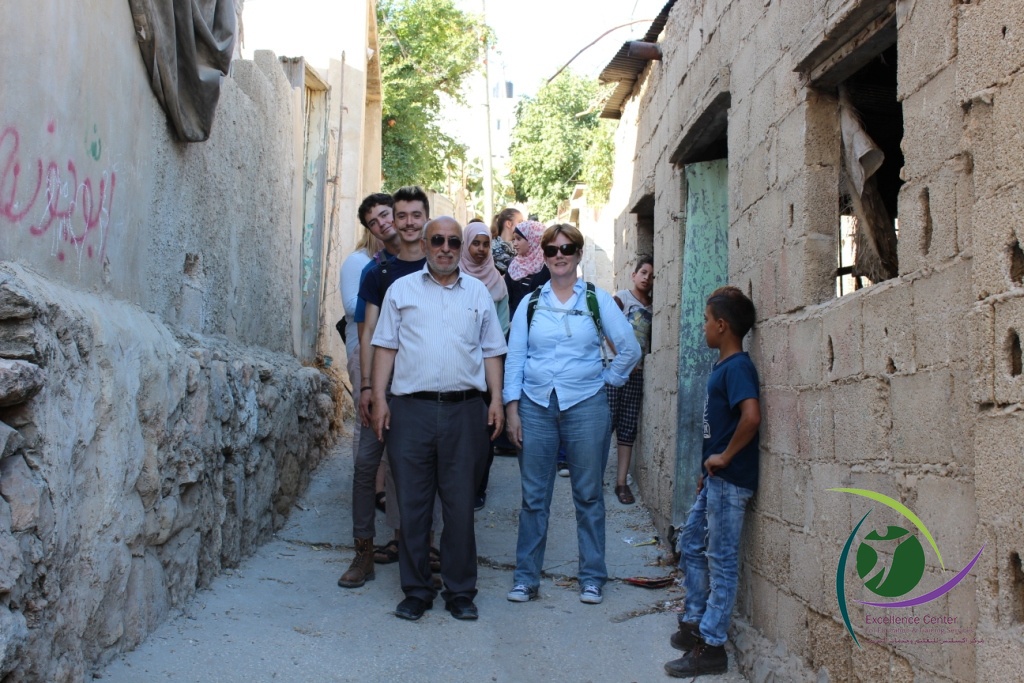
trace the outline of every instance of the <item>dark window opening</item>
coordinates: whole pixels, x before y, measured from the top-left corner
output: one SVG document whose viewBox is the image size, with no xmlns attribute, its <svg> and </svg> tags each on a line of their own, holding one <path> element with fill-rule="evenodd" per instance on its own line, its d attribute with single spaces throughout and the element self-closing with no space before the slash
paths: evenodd
<svg viewBox="0 0 1024 683">
<path fill-rule="evenodd" d="M 840 182 L 840 218 L 835 292 L 840 296 L 863 287 L 898 275 L 897 243 L 898 229 L 898 195 L 903 182 L 899 176 L 905 159 L 900 146 L 904 131 L 902 106 L 897 98 L 897 47 L 892 44 L 839 84 L 837 91 L 840 103 L 840 122 L 843 138 L 843 160 Z M 931 236 L 923 236 L 922 250 L 930 249 Z M 849 149 L 855 150 L 851 159 L 847 159 Z M 926 204 L 928 197 L 925 192 L 921 201 Z"/>
<path fill-rule="evenodd" d="M 654 257 L 654 222 L 655 204 L 653 195 L 645 195 L 634 208 L 637 224 L 637 241 L 635 259 L 647 255 Z M 635 264 L 635 260 L 630 266 L 631 272 Z"/>
</svg>

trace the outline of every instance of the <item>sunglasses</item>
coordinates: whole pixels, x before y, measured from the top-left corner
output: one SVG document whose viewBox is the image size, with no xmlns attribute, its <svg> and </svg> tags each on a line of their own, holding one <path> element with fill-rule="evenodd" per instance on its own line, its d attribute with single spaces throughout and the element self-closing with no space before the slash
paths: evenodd
<svg viewBox="0 0 1024 683">
<path fill-rule="evenodd" d="M 564 255 L 569 256 L 576 254 L 578 250 L 578 246 L 573 243 L 568 243 L 557 246 L 553 245 L 548 245 L 543 247 L 543 253 L 545 257 L 550 258 L 556 256 L 559 252 Z"/>
<path fill-rule="evenodd" d="M 429 242 L 432 247 L 439 248 L 443 246 L 446 240 L 445 236 L 439 234 L 431 235 Z M 450 249 L 457 250 L 461 248 L 463 241 L 460 237 L 454 236 L 447 236 L 447 243 Z"/>
</svg>

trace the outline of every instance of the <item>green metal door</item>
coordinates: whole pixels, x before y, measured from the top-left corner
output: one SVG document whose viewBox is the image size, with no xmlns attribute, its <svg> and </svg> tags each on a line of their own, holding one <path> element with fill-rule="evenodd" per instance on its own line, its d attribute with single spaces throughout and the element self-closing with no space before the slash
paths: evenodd
<svg viewBox="0 0 1024 683">
<path fill-rule="evenodd" d="M 728 275 L 728 167 L 726 159 L 713 160 L 684 166 L 686 207 L 683 231 L 683 262 L 680 316 L 677 453 L 672 517 L 677 525 L 683 522 L 695 496 L 695 484 L 701 461 L 703 412 L 708 374 L 718 352 L 707 348 L 703 333 L 705 301 L 713 290 L 727 283 Z"/>
</svg>

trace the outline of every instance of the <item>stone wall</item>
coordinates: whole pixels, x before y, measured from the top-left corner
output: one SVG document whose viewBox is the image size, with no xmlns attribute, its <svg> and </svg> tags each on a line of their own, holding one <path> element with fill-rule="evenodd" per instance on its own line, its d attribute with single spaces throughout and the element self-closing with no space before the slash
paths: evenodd
<svg viewBox="0 0 1024 683">
<path fill-rule="evenodd" d="M 71 290 L 15 265 L 0 266 L 0 677 L 7 681 L 79 681 L 118 652 L 135 647 L 168 613 L 210 582 L 222 568 L 234 566 L 277 529 L 330 444 L 335 411 L 329 384 L 318 370 L 301 366 L 291 357 L 210 337 L 178 332 L 133 305 Z"/>
<path fill-rule="evenodd" d="M 898 96 L 904 119 L 902 186 L 899 196 L 899 276 L 836 299 L 834 279 L 838 235 L 840 138 L 834 89 L 813 87 L 796 64 L 884 3 L 855 0 L 843 2 L 706 2 L 675 4 L 661 39 L 665 59 L 648 67 L 623 110 L 612 204 L 617 213 L 616 273 L 623 285 L 637 236 L 635 207 L 651 196 L 654 200 L 656 276 L 654 350 L 648 364 L 645 410 L 637 450 L 638 480 L 662 527 L 682 520 L 672 506 L 674 479 L 682 231 L 677 220 L 685 194 L 673 157 L 700 117 L 722 92 L 728 95 L 729 281 L 752 293 L 759 321 L 747 343 L 761 373 L 763 408 L 761 486 L 747 520 L 736 640 L 741 666 L 757 680 L 880 680 L 901 677 L 942 681 L 1015 680 L 1024 664 L 1024 511 L 1019 493 L 1024 477 L 1020 334 L 1024 333 L 1024 255 L 1020 248 L 1024 142 L 1019 124 L 1024 60 L 1024 2 L 963 3 L 939 0 L 896 3 Z M 836 574 L 844 542 L 869 506 L 827 488 L 865 488 L 890 496 L 912 509 L 935 535 L 946 569 L 940 569 L 930 551 L 925 580 L 935 587 L 966 566 L 984 543 L 985 549 L 967 580 L 938 601 L 904 612 L 956 616 L 968 640 L 954 645 L 868 642 L 864 607 L 850 601 L 851 618 L 863 648 L 847 634 L 837 603 Z M 901 519 L 884 509 L 871 514 L 874 529 Z"/>
</svg>

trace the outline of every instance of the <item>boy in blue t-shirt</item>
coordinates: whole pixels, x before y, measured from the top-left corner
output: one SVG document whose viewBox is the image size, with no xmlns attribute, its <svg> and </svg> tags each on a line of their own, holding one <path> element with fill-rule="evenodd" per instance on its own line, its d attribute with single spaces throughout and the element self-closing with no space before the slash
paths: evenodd
<svg viewBox="0 0 1024 683">
<path fill-rule="evenodd" d="M 666 673 L 675 677 L 691 677 L 703 674 L 719 674 L 727 671 L 727 657 L 724 646 L 737 591 L 739 543 L 746 506 L 758 484 L 760 407 L 758 373 L 749 356 L 742 348 L 742 340 L 755 322 L 755 306 L 737 287 L 727 286 L 715 290 L 707 300 L 704 330 L 707 345 L 720 351 L 708 381 L 703 423 L 703 465 L 697 484 L 698 495 L 680 535 L 685 592 L 684 611 L 679 617 L 678 630 L 670 639 L 672 646 L 688 653 L 681 658 L 665 664 Z"/>
</svg>

